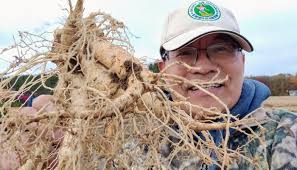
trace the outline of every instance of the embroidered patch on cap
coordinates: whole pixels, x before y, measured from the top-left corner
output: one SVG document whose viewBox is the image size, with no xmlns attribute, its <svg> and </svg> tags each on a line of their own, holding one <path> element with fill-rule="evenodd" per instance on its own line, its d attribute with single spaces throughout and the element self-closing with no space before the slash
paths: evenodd
<svg viewBox="0 0 297 170">
<path fill-rule="evenodd" d="M 188 14 L 194 19 L 205 21 L 213 21 L 219 19 L 221 15 L 221 13 L 218 7 L 214 4 L 208 1 L 203 0 L 201 1 L 197 1 L 191 4 L 188 10 Z"/>
</svg>

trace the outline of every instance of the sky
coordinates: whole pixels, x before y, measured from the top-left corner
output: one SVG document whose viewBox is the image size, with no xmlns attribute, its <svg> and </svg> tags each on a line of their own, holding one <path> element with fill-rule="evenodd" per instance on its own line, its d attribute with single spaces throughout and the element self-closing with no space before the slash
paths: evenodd
<svg viewBox="0 0 297 170">
<path fill-rule="evenodd" d="M 266 75 L 273 75 L 281 73 L 288 73 L 293 74 L 297 73 L 297 0 L 213 0 L 231 9 L 235 14 L 241 29 L 241 34 L 245 36 L 253 45 L 255 50 L 251 53 L 246 53 L 246 58 L 245 73 L 247 76 Z M 135 55 L 139 57 L 148 56 L 152 61 L 159 58 L 159 48 L 162 29 L 167 14 L 175 8 L 182 5 L 188 4 L 193 1 L 187 0 L 90 0 L 86 0 L 85 5 L 85 14 L 100 10 L 112 15 L 115 18 L 125 23 L 131 33 L 139 38 L 131 37 L 131 42 L 135 49 Z M 66 16 L 67 0 L 28 0 L 24 1 L 16 0 L 10 0 L 6 1 L 2 0 L 0 8 L 0 19 L 1 23 L 0 30 L 0 50 L 14 43 L 13 38 L 18 35 L 18 31 L 39 32 L 46 30 L 51 27 L 61 26 Z M 0 60 L 0 66 L 4 68 L 8 56 L 0 56 L 5 58 L 5 60 Z"/>
</svg>

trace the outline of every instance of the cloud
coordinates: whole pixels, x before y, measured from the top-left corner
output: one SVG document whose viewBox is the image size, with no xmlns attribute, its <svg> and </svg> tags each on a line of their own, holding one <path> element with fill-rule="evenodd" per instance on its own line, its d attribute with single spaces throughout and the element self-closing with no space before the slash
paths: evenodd
<svg viewBox="0 0 297 170">
<path fill-rule="evenodd" d="M 266 61 L 273 65 L 280 63 L 278 56 L 282 55 L 285 50 L 290 54 L 296 54 L 296 51 L 292 51 L 297 45 L 293 35 L 297 29 L 297 21 L 295 18 L 297 15 L 297 1 L 287 0 L 229 0 L 214 0 L 232 9 L 237 17 L 243 34 L 253 43 L 256 49 L 253 54 L 247 54 L 247 74 L 262 74 L 274 72 L 275 68 L 264 67 L 260 64 Z M 160 39 L 163 23 L 169 11 L 178 6 L 191 3 L 191 1 L 169 0 L 127 0 L 123 1 L 115 0 L 96 0 L 92 1 L 88 0 L 85 4 L 85 14 L 99 10 L 103 11 L 124 22 L 128 27 L 131 32 L 140 38 L 131 38 L 132 43 L 135 47 L 137 56 L 147 56 L 155 58 L 159 58 L 159 51 Z M 0 47 L 4 47 L 10 41 L 12 41 L 12 35 L 16 35 L 16 31 L 20 30 L 35 31 L 43 30 L 58 23 L 62 23 L 66 15 L 66 11 L 62 9 L 67 7 L 67 0 L 52 0 L 48 1 L 34 0 L 18 1 L 20 0 L 9 0 L 3 2 L 0 8 L 0 18 L 1 22 L 0 33 Z M 286 55 L 285 59 L 286 63 L 276 71 L 283 72 L 294 71 L 292 62 L 297 55 Z M 281 48 L 280 51 L 275 49 Z"/>
<path fill-rule="evenodd" d="M 289 73 L 293 74 L 297 73 L 296 67 L 297 63 L 292 60 L 297 56 L 294 56 L 294 54 L 281 54 L 283 55 L 276 54 L 280 56 L 275 57 L 275 54 L 273 56 L 272 53 L 259 53 L 256 55 L 251 55 L 246 58 L 246 75 L 273 75 L 281 73 Z"/>
<path fill-rule="evenodd" d="M 235 13 L 239 20 L 252 19 L 250 18 L 261 17 L 262 15 L 271 14 L 282 15 L 282 13 L 289 10 L 296 11 L 297 5 L 297 1 L 287 0 L 235 0 L 214 0 L 229 8 Z"/>
<path fill-rule="evenodd" d="M 296 61 L 297 53 L 297 40 L 295 37 L 295 31 L 297 28 L 297 20 L 294 18 L 297 16 L 297 12 L 292 10 L 286 10 L 281 13 L 281 15 L 277 15 L 274 13 L 268 13 L 259 17 L 254 17 L 253 20 L 248 20 L 242 24 L 243 31 L 244 33 L 252 43 L 255 49 L 255 51 L 251 54 L 247 54 L 246 61 L 247 61 L 246 70 L 246 75 L 269 75 L 281 73 L 289 73 L 293 74 L 297 73 Z"/>
<path fill-rule="evenodd" d="M 14 30 L 22 30 L 31 29 L 39 26 L 43 23 L 49 22 L 55 19 L 59 16 L 63 16 L 63 12 L 59 6 L 59 0 L 42 1 L 38 0 L 28 0 L 24 1 L 14 0 L 9 0 L 1 3 L 0 10 L 1 30 L 7 30 L 5 31 Z"/>
</svg>

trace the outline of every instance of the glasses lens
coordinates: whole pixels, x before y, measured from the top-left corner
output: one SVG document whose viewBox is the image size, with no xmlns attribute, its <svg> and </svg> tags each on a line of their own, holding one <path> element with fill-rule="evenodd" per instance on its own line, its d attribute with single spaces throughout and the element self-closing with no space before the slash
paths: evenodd
<svg viewBox="0 0 297 170">
<path fill-rule="evenodd" d="M 219 43 L 221 44 L 216 44 L 212 45 L 207 48 L 207 53 L 210 59 L 214 62 L 219 63 L 226 62 L 230 62 L 236 58 L 236 52 L 238 48 L 234 45 L 230 43 Z"/>
<path fill-rule="evenodd" d="M 174 51 L 170 53 L 170 57 L 176 61 L 179 61 L 185 63 L 189 65 L 191 65 L 195 62 L 197 55 L 197 49 L 195 48 L 189 47 L 185 47 Z"/>
</svg>

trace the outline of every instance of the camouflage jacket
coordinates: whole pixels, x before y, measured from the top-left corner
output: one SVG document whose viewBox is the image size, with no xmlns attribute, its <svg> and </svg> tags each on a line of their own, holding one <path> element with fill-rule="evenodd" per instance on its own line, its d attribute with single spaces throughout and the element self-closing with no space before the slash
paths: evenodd
<svg viewBox="0 0 297 170">
<path fill-rule="evenodd" d="M 264 170 L 268 169 L 275 170 L 290 170 L 297 169 L 297 113 L 295 113 L 283 110 L 276 110 L 269 112 L 265 111 L 262 107 L 248 116 L 256 117 L 259 122 L 260 122 L 261 126 L 265 128 L 264 133 L 260 133 L 260 129 L 258 125 L 252 124 L 248 125 L 255 132 L 261 134 L 262 139 L 264 139 L 264 142 L 260 142 L 259 140 L 253 140 L 252 142 L 248 142 L 248 137 L 244 133 L 238 132 L 233 133 L 230 137 L 229 147 L 233 149 L 239 146 L 244 146 L 243 151 L 244 155 L 250 158 L 253 158 L 253 164 L 244 159 L 241 159 L 234 162 L 229 169 L 236 170 L 236 169 L 245 170 L 259 169 Z M 198 159 L 191 159 L 187 160 L 172 160 L 173 163 L 170 168 L 164 168 L 167 169 L 180 169 L 189 170 L 194 169 L 217 169 L 219 168 L 209 167 L 200 163 Z"/>
<path fill-rule="evenodd" d="M 250 157 L 257 158 L 256 168 L 245 161 L 240 161 L 235 164 L 232 169 L 268 169 L 277 170 L 286 169 L 290 170 L 293 169 L 297 169 L 297 113 L 290 112 L 285 110 L 275 110 L 271 112 L 258 112 L 253 116 L 258 116 L 262 124 L 265 129 L 263 136 L 265 141 L 261 144 L 257 140 L 250 143 L 244 148 L 245 154 Z M 241 134 L 231 140 L 240 145 L 246 144 L 247 140 L 243 134 Z M 255 132 L 259 132 L 261 130 L 255 125 Z"/>
</svg>

